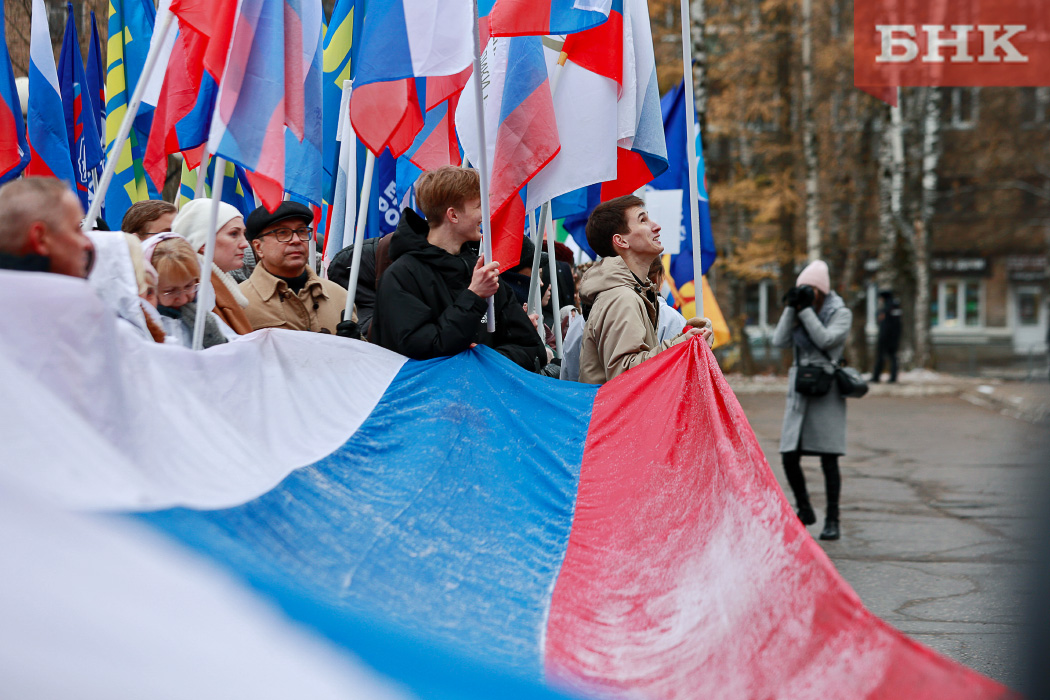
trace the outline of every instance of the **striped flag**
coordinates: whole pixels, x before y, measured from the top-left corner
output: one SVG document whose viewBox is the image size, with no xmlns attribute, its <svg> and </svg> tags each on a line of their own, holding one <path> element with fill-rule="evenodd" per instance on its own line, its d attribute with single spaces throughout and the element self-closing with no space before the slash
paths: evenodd
<svg viewBox="0 0 1050 700">
<path fill-rule="evenodd" d="M 496 0 L 488 18 L 491 36 L 552 35 L 568 34 L 587 30 L 600 25 L 608 19 L 613 0 Z"/>
<path fill-rule="evenodd" d="M 11 62 L 6 41 L 6 26 L 4 8 L 0 4 L 0 39 L 3 43 L 0 47 L 0 185 L 19 176 L 29 163 L 30 157 L 30 149 L 27 141 L 21 106 L 17 91 Z"/>
<path fill-rule="evenodd" d="M 371 5 L 365 14 L 355 72 L 355 84 L 350 106 L 352 123 L 359 139 L 376 155 L 388 147 L 395 158 L 411 147 L 424 122 L 414 78 L 458 75 L 470 66 L 473 58 L 473 43 L 470 39 L 474 30 L 472 5 L 468 2 L 435 3 L 431 0 L 390 0 Z"/>
<path fill-rule="evenodd" d="M 33 0 L 31 30 L 29 78 L 29 101 L 27 113 L 27 139 L 32 155 L 25 174 L 32 176 L 56 177 L 69 183 L 71 188 L 76 188 L 76 179 L 73 169 L 65 122 L 60 88 L 47 19 L 47 10 L 42 0 Z"/>
<path fill-rule="evenodd" d="M 74 20 L 72 3 L 67 3 L 67 21 L 58 64 L 58 73 L 67 135 L 76 183 L 76 192 L 85 211 L 93 197 L 96 181 L 96 170 L 103 165 L 104 157 L 97 117 L 93 112 L 93 104 L 82 59 Z"/>
<path fill-rule="evenodd" d="M 615 180 L 603 183 L 601 197 L 605 200 L 632 193 L 665 171 L 668 167 L 667 148 L 664 134 L 655 59 L 647 0 L 623 0 L 624 7 L 621 60 L 616 62 L 616 69 L 620 71 L 621 90 L 617 105 L 618 125 L 617 175 Z M 567 48 L 572 60 L 587 62 L 593 56 L 593 52 L 574 52 Z M 565 43 L 570 46 L 571 37 Z"/>
<path fill-rule="evenodd" d="M 299 26 L 300 42 L 301 81 L 303 100 L 303 128 L 298 138 L 290 127 L 285 134 L 285 190 L 308 203 L 318 206 L 322 204 L 323 150 L 323 12 L 320 0 L 302 0 Z M 287 31 L 295 31 L 292 26 Z"/>
<path fill-rule="evenodd" d="M 244 167 L 262 204 L 272 211 L 283 201 L 285 174 L 285 125 L 301 140 L 304 132 L 304 82 L 302 61 L 297 59 L 302 56 L 302 9 L 300 4 L 275 0 L 243 0 L 232 35 L 227 62 L 221 81 L 208 144 L 209 151 Z"/>
<path fill-rule="evenodd" d="M 425 78 L 426 84 L 426 110 L 424 124 L 409 150 L 405 153 L 405 157 L 422 170 L 430 170 L 449 165 L 459 166 L 461 162 L 459 143 L 456 134 L 456 115 L 460 96 L 472 71 L 469 67 L 456 76 Z"/>
<path fill-rule="evenodd" d="M 523 187 L 558 154 L 561 148 L 541 39 L 537 37 L 490 38 L 482 60 L 487 69 L 487 84 L 483 86 L 485 120 L 487 133 L 491 134 L 487 159 L 491 169 L 490 204 L 493 222 L 493 258 L 508 267 L 515 265 L 519 259 L 526 211 L 519 194 Z M 472 76 L 460 102 L 457 117 L 460 138 L 470 162 L 479 162 L 477 123 Z"/>
<path fill-rule="evenodd" d="M 140 108 L 128 138 L 119 154 L 113 154 L 114 142 L 127 109 L 130 98 L 142 74 L 151 41 L 156 14 L 152 0 L 111 0 L 109 13 L 106 85 L 106 160 L 116 157 L 116 168 L 111 185 L 107 191 L 105 204 L 108 220 L 120 221 L 132 203 L 148 199 L 159 198 L 157 185 L 146 172 L 143 161 L 151 122 L 152 110 L 147 107 Z"/>
<path fill-rule="evenodd" d="M 486 346 L 419 363 L 379 347 L 306 333 L 254 333 L 204 354 L 148 343 L 120 332 L 116 320 L 86 285 L 57 284 L 45 275 L 2 275 L 0 298 L 20 300 L 0 313 L 0 370 L 7 400 L 0 402 L 0 561 L 0 649 L 0 675 L 16 697 L 361 698 L 533 698 L 536 681 L 594 698 L 922 698 L 926 700 L 989 700 L 1013 697 L 1008 688 L 906 637 L 871 613 L 799 521 L 711 350 L 698 337 L 668 350 L 600 387 L 537 377 Z M 361 673 L 361 660 L 402 686 L 374 688 Z M 356 679 L 339 685 L 325 670 L 356 668 Z M 102 528 L 122 529 L 127 539 L 98 535 Z M 297 638 L 274 622 L 297 623 Z M 195 439 L 158 439 L 174 431 Z M 252 608 L 237 594 L 259 596 Z"/>
</svg>

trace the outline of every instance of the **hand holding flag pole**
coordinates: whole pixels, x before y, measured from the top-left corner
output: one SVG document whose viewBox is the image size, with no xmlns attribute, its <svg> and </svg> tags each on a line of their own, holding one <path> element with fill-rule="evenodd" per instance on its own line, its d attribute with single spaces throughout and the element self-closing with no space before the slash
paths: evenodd
<svg viewBox="0 0 1050 700">
<path fill-rule="evenodd" d="M 482 155 L 477 159 L 480 176 L 480 186 L 482 217 L 482 255 L 486 264 L 492 262 L 492 243 L 491 216 L 489 197 L 489 181 L 486 134 L 481 75 L 481 46 L 478 7 L 477 0 L 473 1 L 474 18 L 474 42 L 475 46 L 473 66 L 474 74 L 475 111 L 478 128 L 478 153 Z M 495 322 L 494 295 L 487 299 L 487 329 L 490 333 L 495 331 Z"/>
<path fill-rule="evenodd" d="M 703 273 L 701 249 L 699 201 L 699 186 L 697 174 L 697 164 L 695 102 L 692 75 L 692 51 L 691 28 L 689 13 L 689 0 L 681 0 L 682 39 L 683 51 L 683 69 L 685 96 L 686 126 L 686 140 L 688 160 L 689 192 L 693 258 L 695 297 L 695 316 L 704 318 L 702 286 Z"/>
<path fill-rule="evenodd" d="M 85 218 L 81 228 L 86 232 L 91 231 L 99 215 L 109 187 L 141 102 L 167 38 L 173 19 L 172 13 L 165 7 L 159 15 L 156 31 L 159 35 L 159 40 L 151 44 L 141 75 L 130 100 L 119 130 Z"/>
<path fill-rule="evenodd" d="M 204 261 L 201 267 L 201 275 L 192 340 L 192 350 L 203 350 L 203 336 L 205 328 L 205 320 L 214 305 L 214 293 L 211 282 L 212 278 L 211 273 L 214 257 L 219 209 L 219 203 L 221 202 L 226 162 L 222 157 L 216 157 L 214 161 L 215 171 L 218 175 L 212 185 L 212 201 L 209 219 L 209 234 L 205 247 Z M 199 181 L 204 179 L 206 175 L 206 164 L 203 158 L 200 167 L 205 171 L 199 174 Z"/>
</svg>

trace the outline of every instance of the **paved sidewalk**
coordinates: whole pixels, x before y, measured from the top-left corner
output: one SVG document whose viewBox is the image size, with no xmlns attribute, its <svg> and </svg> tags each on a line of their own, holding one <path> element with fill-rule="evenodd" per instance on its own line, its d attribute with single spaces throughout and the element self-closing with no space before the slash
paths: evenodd
<svg viewBox="0 0 1050 700">
<path fill-rule="evenodd" d="M 1032 511 L 1044 505 L 1040 500 L 1048 470 L 1045 427 L 1010 417 L 1007 413 L 1030 413 L 1045 400 L 1047 385 L 995 384 L 947 379 L 934 382 L 904 382 L 896 386 L 876 386 L 870 396 L 849 402 L 848 454 L 842 458 L 842 539 L 836 542 L 819 542 L 871 611 L 915 639 L 1003 683 L 1017 687 L 1023 672 L 1023 651 L 1019 641 L 1027 611 L 1028 542 L 1033 533 Z M 779 460 L 778 445 L 784 405 L 784 379 L 733 380 L 732 384 L 782 488 L 789 493 Z M 815 538 L 823 522 L 824 486 L 817 458 L 802 459 L 812 500 L 821 522 L 808 529 Z"/>
<path fill-rule="evenodd" d="M 1050 422 L 1050 383 L 1044 378 L 1032 381 L 1013 381 L 952 375 L 923 370 L 914 370 L 900 374 L 898 383 L 871 383 L 868 397 L 895 397 L 899 398 L 932 397 L 959 397 L 970 403 L 1031 423 Z M 784 395 L 787 388 L 787 376 L 761 375 L 750 377 L 731 373 L 726 377 L 737 396 L 772 393 Z"/>
</svg>

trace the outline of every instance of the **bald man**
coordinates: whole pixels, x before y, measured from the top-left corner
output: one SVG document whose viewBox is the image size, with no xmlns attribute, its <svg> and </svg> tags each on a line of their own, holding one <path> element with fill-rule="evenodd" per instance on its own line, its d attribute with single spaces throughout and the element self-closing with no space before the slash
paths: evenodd
<svg viewBox="0 0 1050 700">
<path fill-rule="evenodd" d="M 81 278 L 87 278 L 94 259 L 94 247 L 81 228 L 84 212 L 77 197 L 64 182 L 53 178 L 30 177 L 10 182 L 0 188 L 0 269 L 47 272 Z"/>
</svg>

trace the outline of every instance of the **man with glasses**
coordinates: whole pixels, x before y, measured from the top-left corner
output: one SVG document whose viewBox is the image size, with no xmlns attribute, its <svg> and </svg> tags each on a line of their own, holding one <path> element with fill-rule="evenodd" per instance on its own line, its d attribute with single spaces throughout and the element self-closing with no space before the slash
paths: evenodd
<svg viewBox="0 0 1050 700">
<path fill-rule="evenodd" d="M 314 216 L 309 208 L 299 203 L 285 201 L 272 214 L 262 206 L 253 211 L 245 221 L 246 235 L 258 262 L 250 277 L 238 286 L 250 302 L 245 311 L 254 330 L 265 328 L 279 328 L 336 334 L 346 302 L 346 291 L 336 283 L 321 279 L 308 265 L 308 245 L 313 232 L 311 225 Z"/>
</svg>

